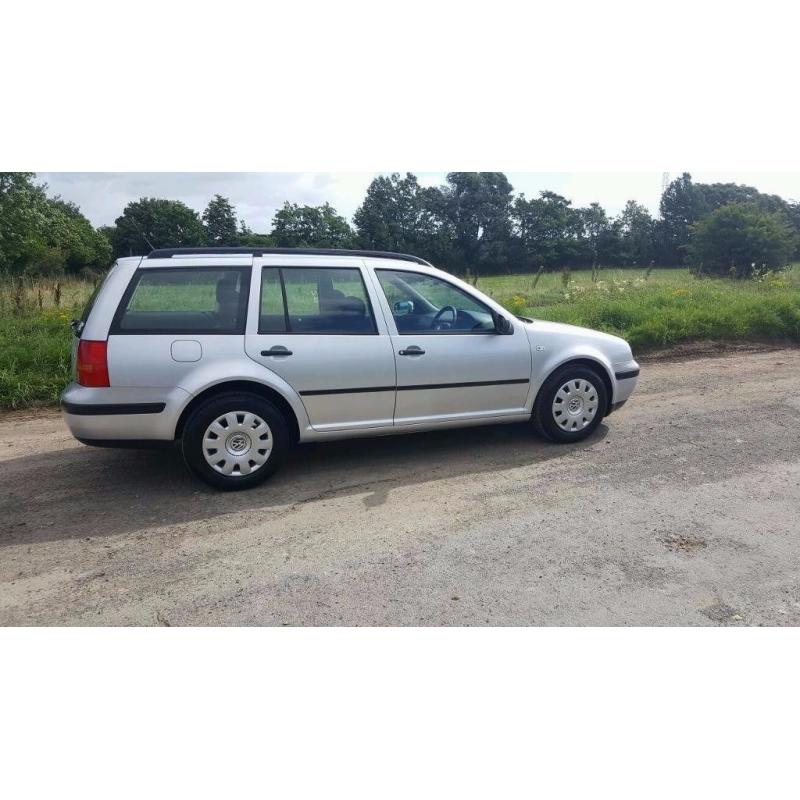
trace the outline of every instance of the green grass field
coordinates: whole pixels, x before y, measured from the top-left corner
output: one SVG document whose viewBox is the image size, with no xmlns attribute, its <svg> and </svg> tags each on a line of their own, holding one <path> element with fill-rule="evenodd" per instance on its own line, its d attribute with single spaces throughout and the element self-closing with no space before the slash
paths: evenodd
<svg viewBox="0 0 800 800">
<path fill-rule="evenodd" d="M 478 287 L 516 314 L 586 326 L 621 335 L 630 341 L 636 353 L 695 340 L 800 342 L 800 263 L 782 273 L 771 274 L 760 280 L 736 282 L 725 279 L 693 278 L 686 269 L 654 269 L 646 279 L 644 270 L 601 270 L 594 284 L 588 271 L 573 271 L 566 283 L 561 273 L 544 273 L 537 282 L 532 274 L 478 278 Z M 56 402 L 59 394 L 69 380 L 72 336 L 67 323 L 78 314 L 93 288 L 89 282 L 65 281 L 44 281 L 18 289 L 0 284 L 0 408 L 23 408 Z"/>
<path fill-rule="evenodd" d="M 800 264 L 784 272 L 768 274 L 762 280 L 742 281 L 693 277 L 685 269 L 657 269 L 645 279 L 645 272 L 636 270 L 602 270 L 596 283 L 591 282 L 589 272 L 573 272 L 566 286 L 560 273 L 544 273 L 534 289 L 534 275 L 491 277 L 478 280 L 478 287 L 517 314 L 594 328 L 625 337 L 638 352 L 701 339 L 737 341 L 785 340 L 800 341 Z"/>
</svg>

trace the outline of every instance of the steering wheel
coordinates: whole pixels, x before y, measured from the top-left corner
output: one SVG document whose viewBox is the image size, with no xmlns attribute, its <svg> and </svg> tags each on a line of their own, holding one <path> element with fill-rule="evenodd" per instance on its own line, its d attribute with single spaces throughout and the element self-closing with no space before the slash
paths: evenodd
<svg viewBox="0 0 800 800">
<path fill-rule="evenodd" d="M 441 330 L 445 325 L 450 326 L 457 321 L 458 313 L 457 309 L 451 305 L 445 305 L 439 309 L 433 320 L 432 326 L 434 330 Z M 442 321 L 441 318 L 445 312 L 449 311 L 452 315 L 452 320 L 447 322 Z"/>
</svg>

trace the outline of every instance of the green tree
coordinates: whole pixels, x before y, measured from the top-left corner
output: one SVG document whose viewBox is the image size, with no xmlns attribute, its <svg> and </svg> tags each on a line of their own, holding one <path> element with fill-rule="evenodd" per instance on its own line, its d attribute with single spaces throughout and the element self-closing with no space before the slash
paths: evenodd
<svg viewBox="0 0 800 800">
<path fill-rule="evenodd" d="M 563 265 L 576 258 L 577 252 L 577 243 L 576 239 L 580 223 L 578 215 L 568 199 L 552 191 L 542 191 L 538 198 L 527 199 L 524 194 L 520 194 L 514 202 L 511 214 L 518 243 L 521 250 L 519 261 L 522 269 L 531 269 L 539 266 L 554 267 Z"/>
<path fill-rule="evenodd" d="M 328 202 L 321 206 L 298 205 L 287 202 L 274 215 L 270 237 L 276 247 L 313 247 L 347 249 L 355 246 L 355 234 L 345 218 L 337 214 L 334 208 Z"/>
<path fill-rule="evenodd" d="M 685 255 L 690 236 L 690 227 L 710 211 L 703 189 L 693 183 L 689 173 L 683 173 L 681 177 L 672 181 L 665 190 L 660 201 L 660 208 L 662 220 L 662 252 L 659 257 L 664 263 L 675 265 L 681 263 Z"/>
<path fill-rule="evenodd" d="M 618 259 L 619 243 L 618 226 L 612 223 L 599 203 L 595 202 L 584 208 L 577 209 L 580 243 L 583 247 L 583 258 L 590 263 L 594 271 L 602 263 L 615 263 Z"/>
<path fill-rule="evenodd" d="M 63 254 L 64 266 L 67 272 L 76 273 L 83 269 L 98 271 L 107 269 L 111 263 L 112 249 L 109 242 L 103 233 L 95 229 L 75 204 L 56 197 L 47 201 L 48 245 L 59 250 Z"/>
<path fill-rule="evenodd" d="M 624 266 L 639 266 L 647 264 L 654 258 L 655 251 L 654 244 L 654 222 L 647 208 L 633 200 L 629 200 L 618 219 L 620 240 L 620 260 Z"/>
<path fill-rule="evenodd" d="M 791 202 L 787 204 L 786 216 L 793 226 L 796 236 L 796 242 L 797 242 L 793 258 L 796 259 L 800 259 L 800 202 Z"/>
<path fill-rule="evenodd" d="M 146 254 L 153 248 L 203 246 L 206 241 L 204 227 L 197 213 L 180 201 L 152 198 L 142 198 L 127 204 L 121 216 L 116 219 L 112 239 L 112 245 L 115 257 Z"/>
<path fill-rule="evenodd" d="M 367 249 L 415 253 L 430 231 L 426 223 L 430 209 L 426 208 L 426 194 L 413 174 L 409 173 L 402 179 L 397 172 L 387 176 L 376 177 L 368 187 L 365 199 L 354 215 L 354 222 L 360 246 Z"/>
<path fill-rule="evenodd" d="M 110 249 L 104 236 L 97 232 L 75 204 L 57 198 L 47 198 L 45 185 L 34 184 L 35 173 L 0 173 L 0 269 L 13 272 L 59 272 L 63 270 L 77 272 L 85 268 L 96 270 L 107 268 L 110 258 Z"/>
<path fill-rule="evenodd" d="M 44 235 L 48 211 L 45 192 L 42 187 L 34 184 L 35 173 L 25 172 L 0 172 L 0 269 L 13 272 L 19 272 L 26 268 L 37 253 L 47 247 L 46 239 Z"/>
<path fill-rule="evenodd" d="M 206 230 L 206 240 L 210 246 L 234 246 L 239 244 L 238 222 L 235 209 L 228 199 L 217 193 L 208 204 L 202 215 L 202 219 Z"/>
<path fill-rule="evenodd" d="M 696 184 L 697 189 L 702 193 L 707 208 L 709 212 L 724 205 L 732 203 L 745 203 L 757 206 L 767 211 L 787 213 L 788 204 L 783 199 L 776 195 L 765 194 L 750 186 L 732 183 L 714 183 L 710 184 Z"/>
<path fill-rule="evenodd" d="M 268 247 L 273 246 L 272 237 L 268 234 L 264 234 L 254 233 L 250 227 L 246 224 L 244 220 L 240 220 L 240 227 L 237 235 L 238 243 L 243 246 L 259 247 L 257 246 Z"/>
<path fill-rule="evenodd" d="M 793 228 L 784 215 L 778 212 L 768 212 L 753 205 L 742 203 L 732 203 L 720 207 L 692 226 L 688 253 L 694 266 L 706 272 L 731 275 L 736 278 L 752 277 L 754 269 L 784 267 L 793 254 L 796 244 L 796 235 Z"/>
<path fill-rule="evenodd" d="M 444 209 L 454 238 L 454 249 L 462 270 L 469 270 L 475 274 L 488 271 L 503 271 L 508 269 L 512 228 L 511 215 L 513 187 L 502 172 L 452 172 L 447 175 L 447 186 L 442 190 L 447 202 Z"/>
</svg>

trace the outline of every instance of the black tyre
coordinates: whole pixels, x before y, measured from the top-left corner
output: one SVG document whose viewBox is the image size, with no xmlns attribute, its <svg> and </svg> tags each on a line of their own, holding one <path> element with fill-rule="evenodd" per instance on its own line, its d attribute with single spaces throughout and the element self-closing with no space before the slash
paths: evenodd
<svg viewBox="0 0 800 800">
<path fill-rule="evenodd" d="M 193 411 L 185 425 L 182 436 L 182 449 L 184 460 L 192 471 L 208 484 L 223 490 L 235 490 L 251 488 L 269 477 L 283 461 L 291 445 L 287 423 L 281 412 L 271 403 L 258 395 L 238 392 L 213 397 Z"/>
<path fill-rule="evenodd" d="M 608 392 L 604 381 L 596 370 L 585 366 L 568 364 L 554 372 L 545 382 L 539 392 L 534 408 L 532 420 L 537 430 L 552 441 L 564 443 L 575 442 L 586 438 L 596 429 L 605 415 L 608 407 Z"/>
</svg>

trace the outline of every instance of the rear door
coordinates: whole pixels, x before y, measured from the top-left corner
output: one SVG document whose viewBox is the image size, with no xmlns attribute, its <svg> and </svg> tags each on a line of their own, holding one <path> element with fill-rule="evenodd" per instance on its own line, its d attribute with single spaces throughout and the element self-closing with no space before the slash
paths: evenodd
<svg viewBox="0 0 800 800">
<path fill-rule="evenodd" d="M 374 313 L 375 301 L 364 278 L 362 261 L 355 259 L 277 259 L 273 256 L 256 260 L 245 344 L 247 355 L 268 370 L 278 374 L 301 396 L 312 426 L 318 430 L 327 430 L 392 426 L 395 396 L 395 366 L 391 342 L 383 315 Z"/>
</svg>

